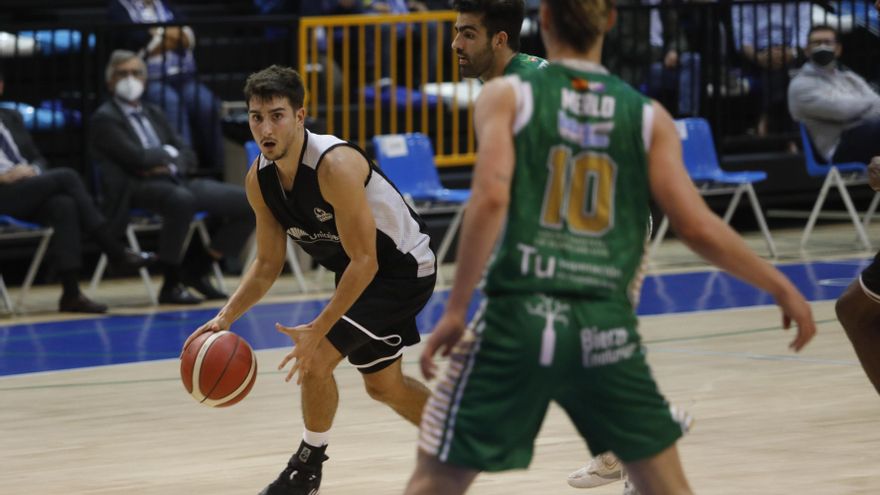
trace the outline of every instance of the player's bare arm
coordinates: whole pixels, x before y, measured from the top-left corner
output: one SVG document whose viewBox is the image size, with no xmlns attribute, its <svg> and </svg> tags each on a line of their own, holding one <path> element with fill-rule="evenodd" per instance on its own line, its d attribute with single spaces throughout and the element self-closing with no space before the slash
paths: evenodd
<svg viewBox="0 0 880 495">
<path fill-rule="evenodd" d="M 184 348 L 198 335 L 207 331 L 215 331 L 227 330 L 229 326 L 263 297 L 276 280 L 282 269 L 286 252 L 286 235 L 282 228 L 266 205 L 262 197 L 257 178 L 257 166 L 253 165 L 246 176 L 246 191 L 248 200 L 255 214 L 257 253 L 255 260 L 247 269 L 238 288 L 215 317 L 200 327 L 189 336 L 184 344 Z"/>
<path fill-rule="evenodd" d="M 783 327 L 788 328 L 792 319 L 796 322 L 799 332 L 789 346 L 796 351 L 802 349 L 815 335 L 816 329 L 809 304 L 788 279 L 771 265 L 753 253 L 733 230 L 709 209 L 691 181 L 683 165 L 680 139 L 672 119 L 662 105 L 653 103 L 654 117 L 652 138 L 649 153 L 649 174 L 652 195 L 669 219 L 671 226 L 682 240 L 695 252 L 713 264 L 737 277 L 770 293 L 783 311 Z"/>
<path fill-rule="evenodd" d="M 367 200 L 365 184 L 369 174 L 369 165 L 364 157 L 355 149 L 346 146 L 336 148 L 328 153 L 318 172 L 319 185 L 323 196 L 334 208 L 337 228 L 342 246 L 351 261 L 341 277 L 335 292 L 328 304 L 316 319 L 317 323 L 328 329 L 347 311 L 373 279 L 378 270 L 378 263 L 376 249 L 376 223 Z"/>
<path fill-rule="evenodd" d="M 333 296 L 321 312 L 312 322 L 294 327 L 276 326 L 279 331 L 288 335 L 296 342 L 296 347 L 281 362 L 279 369 L 283 369 L 290 360 L 297 359 L 286 377 L 288 381 L 300 370 L 297 384 L 301 383 L 303 374 L 309 371 L 310 359 L 331 328 L 355 302 L 374 278 L 378 270 L 376 247 L 376 224 L 367 200 L 365 185 L 369 172 L 369 165 L 364 157 L 355 149 L 344 146 L 335 148 L 324 157 L 318 171 L 318 181 L 322 196 L 333 206 L 337 229 L 342 247 L 350 261 L 342 275 Z"/>
<path fill-rule="evenodd" d="M 446 357 L 464 333 L 466 312 L 474 290 L 479 282 L 502 229 L 510 198 L 510 189 L 515 159 L 514 145 L 511 131 L 514 122 L 516 107 L 514 91 L 507 82 L 496 78 L 485 85 L 475 105 L 475 119 L 479 146 L 472 184 L 473 193 L 464 216 L 460 234 L 459 251 L 469 254 L 459 258 L 454 282 L 445 311 L 428 340 L 421 357 L 421 365 L 424 376 L 429 379 L 433 377 L 436 369 L 433 358 L 438 349 Z"/>
</svg>

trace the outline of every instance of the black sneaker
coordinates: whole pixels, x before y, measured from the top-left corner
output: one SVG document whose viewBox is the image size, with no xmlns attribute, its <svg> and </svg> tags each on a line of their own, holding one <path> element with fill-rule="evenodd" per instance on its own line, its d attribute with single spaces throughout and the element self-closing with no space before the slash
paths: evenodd
<svg viewBox="0 0 880 495">
<path fill-rule="evenodd" d="M 302 442 L 299 448 L 289 461 L 287 466 L 280 474 L 278 478 L 261 491 L 259 495 L 318 495 L 322 474 L 322 463 L 329 458 L 325 455 L 326 445 L 318 448 Z"/>
</svg>

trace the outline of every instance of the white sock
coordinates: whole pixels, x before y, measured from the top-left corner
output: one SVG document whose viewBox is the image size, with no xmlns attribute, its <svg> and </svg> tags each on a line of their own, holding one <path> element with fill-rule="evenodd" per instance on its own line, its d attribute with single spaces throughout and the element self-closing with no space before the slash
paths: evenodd
<svg viewBox="0 0 880 495">
<path fill-rule="evenodd" d="M 308 444 L 315 447 L 321 447 L 329 444 L 330 430 L 323 432 L 314 432 L 304 428 L 303 436 L 303 440 Z"/>
</svg>

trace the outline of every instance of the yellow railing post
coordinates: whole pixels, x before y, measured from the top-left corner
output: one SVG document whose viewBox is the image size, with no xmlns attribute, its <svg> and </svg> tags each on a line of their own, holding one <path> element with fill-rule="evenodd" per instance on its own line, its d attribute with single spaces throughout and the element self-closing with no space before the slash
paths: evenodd
<svg viewBox="0 0 880 495">
<path fill-rule="evenodd" d="M 308 110 L 313 117 L 324 117 L 328 132 L 336 133 L 364 148 L 374 134 L 420 131 L 431 136 L 435 146 L 435 162 L 438 167 L 473 164 L 475 155 L 472 95 L 469 88 L 466 93 L 455 89 L 449 97 L 448 91 L 461 81 L 456 59 L 447 39 L 457 15 L 452 11 L 430 11 L 400 15 L 358 15 L 303 17 L 299 25 L 299 69 L 306 87 Z M 391 82 L 390 101 L 382 101 L 383 62 L 389 64 L 387 73 Z M 429 67 L 429 49 L 436 49 L 436 80 L 428 81 Z M 342 97 L 336 98 L 337 74 L 334 69 L 336 56 L 340 52 L 342 67 L 340 72 Z M 325 29 L 327 46 L 322 54 L 318 50 L 317 29 Z M 319 69 L 322 55 L 326 58 L 324 65 L 325 80 L 319 82 Z M 429 23 L 436 23 L 436 39 L 429 40 Z M 365 92 L 366 87 L 374 91 L 373 104 L 368 104 Z M 369 35 L 375 52 L 367 55 L 366 46 Z M 382 56 L 383 43 L 390 43 L 386 61 Z M 405 74 L 399 74 L 398 63 L 402 55 Z M 398 47 L 398 36 L 402 28 L 404 47 Z M 342 29 L 341 46 L 337 46 L 337 29 Z M 372 58 L 373 70 L 367 73 L 368 57 Z M 436 98 L 436 104 L 428 105 L 429 96 Z M 368 127 L 368 114 L 372 110 L 373 116 Z M 452 111 L 451 118 L 445 118 L 445 111 Z M 386 37 L 382 32 L 382 26 L 388 26 Z M 462 125 L 461 120 L 466 115 L 467 123 Z M 418 35 L 414 35 L 414 28 L 420 28 Z M 405 119 L 398 123 L 399 114 Z M 417 42 L 420 46 L 418 50 L 413 47 Z M 420 116 L 416 124 L 416 110 Z M 416 102 L 415 94 L 422 95 Z M 351 128 L 356 118 L 356 129 Z M 416 78 L 422 84 L 416 87 Z M 373 28 L 372 36 L 367 32 Z"/>
</svg>

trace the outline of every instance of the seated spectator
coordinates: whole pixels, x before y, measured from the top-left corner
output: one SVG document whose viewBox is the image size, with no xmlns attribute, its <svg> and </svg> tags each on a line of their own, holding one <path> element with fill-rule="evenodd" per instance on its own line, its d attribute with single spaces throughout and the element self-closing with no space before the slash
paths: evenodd
<svg viewBox="0 0 880 495">
<path fill-rule="evenodd" d="M 107 221 L 94 204 L 79 175 L 70 168 L 48 169 L 46 160 L 38 150 L 26 129 L 21 115 L 16 110 L 0 109 L 0 213 L 52 227 L 55 231 L 49 246 L 50 256 L 57 268 L 62 286 L 62 294 L 59 304 L 59 311 L 87 313 L 104 313 L 107 309 L 106 305 L 92 301 L 79 291 L 79 277 L 82 261 L 82 235 L 90 236 L 108 256 L 111 263 L 117 269 L 132 270 L 145 266 L 156 259 L 151 253 L 136 253 L 127 249 L 114 237 Z M 0 72 L 0 96 L 4 90 L 3 75 Z"/>
<path fill-rule="evenodd" d="M 788 85 L 788 72 L 805 46 L 812 21 L 812 5 L 807 2 L 793 2 L 766 4 L 742 3 L 734 2 L 731 7 L 733 37 L 736 47 L 745 60 L 757 69 L 763 107 L 756 126 L 756 134 L 765 136 L 769 130 L 784 130 L 789 124 L 788 118 L 780 118 L 785 112 L 786 89 Z"/>
<path fill-rule="evenodd" d="M 193 49 L 196 41 L 193 31 L 189 26 L 170 26 L 145 29 L 127 29 L 117 42 L 119 46 L 138 52 L 147 62 L 149 83 L 146 88 L 145 99 L 162 107 L 174 130 L 183 137 L 184 141 L 197 151 L 202 167 L 211 171 L 218 177 L 222 176 L 225 166 L 219 101 L 208 87 L 198 81 Z M 176 22 L 180 20 L 171 8 L 168 0 L 110 0 L 109 15 L 111 20 L 139 24 Z"/>
<path fill-rule="evenodd" d="M 667 0 L 620 0 L 618 5 L 626 8 L 619 9 L 619 18 L 604 45 L 606 49 L 603 58 L 606 64 L 632 86 L 643 90 L 649 95 L 657 98 L 666 106 L 679 116 L 690 116 L 699 114 L 700 84 L 700 55 L 689 51 L 689 43 L 679 25 L 677 12 L 671 8 L 638 8 L 639 5 L 658 5 L 662 3 L 672 3 Z"/>
<path fill-rule="evenodd" d="M 849 162 L 869 163 L 872 157 L 880 154 L 880 97 L 862 77 L 838 64 L 837 60 L 843 52 L 836 30 L 828 25 L 817 25 L 810 30 L 808 45 L 809 60 L 792 80 L 788 90 L 789 107 L 793 119 L 802 123 L 807 127 L 817 152 L 827 160 L 838 163 Z"/>
<path fill-rule="evenodd" d="M 242 187 L 204 178 L 190 178 L 189 173 L 196 168 L 197 161 L 194 152 L 173 130 L 160 108 L 140 100 L 147 77 L 145 63 L 136 53 L 125 50 L 116 50 L 111 55 L 105 75 L 112 98 L 100 106 L 91 118 L 89 141 L 93 155 L 102 172 L 105 209 L 126 216 L 131 208 L 143 208 L 160 214 L 163 220 L 159 238 L 159 260 L 163 266 L 164 282 L 158 298 L 161 303 L 194 304 L 202 301 L 187 289 L 187 284 L 209 299 L 221 299 L 227 296 L 209 284 L 207 276 L 212 260 L 219 260 L 225 256 L 237 256 L 254 228 L 254 218 Z M 181 270 L 183 244 L 194 214 L 205 210 L 220 227 L 212 235 L 212 246 L 205 246 L 210 257 L 186 271 Z"/>
</svg>

